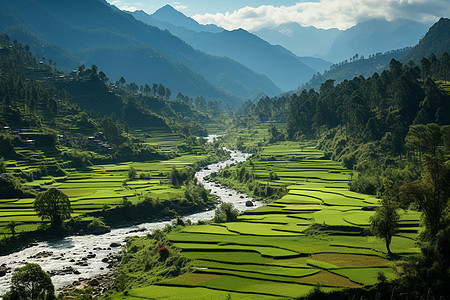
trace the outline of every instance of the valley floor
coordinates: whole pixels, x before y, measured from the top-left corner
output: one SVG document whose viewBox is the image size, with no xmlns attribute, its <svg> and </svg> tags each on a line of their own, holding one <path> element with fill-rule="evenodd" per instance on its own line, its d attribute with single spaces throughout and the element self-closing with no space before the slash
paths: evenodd
<svg viewBox="0 0 450 300">
<path fill-rule="evenodd" d="M 324 158 L 324 153 L 311 146 L 290 142 L 264 147 L 251 161 L 237 167 L 245 167 L 255 182 L 273 187 L 286 187 L 289 193 L 268 205 L 241 214 L 237 222 L 207 224 L 188 226 L 179 226 L 168 234 L 167 238 L 172 245 L 181 250 L 181 255 L 191 260 L 192 272 L 173 278 L 168 278 L 150 286 L 132 281 L 140 273 L 130 273 L 130 284 L 124 292 L 107 295 L 113 299 L 252 299 L 296 298 L 305 296 L 317 289 L 327 292 L 347 288 L 357 288 L 377 283 L 379 278 L 395 279 L 397 275 L 396 264 L 401 260 L 420 253 L 414 242 L 419 230 L 420 214 L 413 211 L 401 211 L 399 232 L 392 240 L 391 249 L 395 255 L 389 257 L 386 253 L 384 241 L 368 235 L 369 220 L 379 203 L 377 198 L 348 191 L 348 182 L 355 174 L 343 168 L 340 164 Z M 128 261 L 139 261 L 138 252 L 126 254 Z M 136 241 L 136 247 L 145 247 Z M 128 270 L 125 263 L 121 270 Z M 133 247 L 134 241 L 127 248 Z"/>
</svg>

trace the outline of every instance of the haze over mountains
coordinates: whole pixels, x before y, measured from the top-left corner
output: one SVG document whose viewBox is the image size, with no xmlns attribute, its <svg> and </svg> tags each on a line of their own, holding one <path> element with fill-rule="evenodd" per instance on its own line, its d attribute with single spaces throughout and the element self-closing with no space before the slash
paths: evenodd
<svg viewBox="0 0 450 300">
<path fill-rule="evenodd" d="M 404 19 L 400 19 L 392 21 L 387 21 L 384 19 L 373 19 L 359 23 L 352 27 L 344 31 L 337 29 L 320 29 L 313 27 L 303 27 L 296 23 L 288 23 L 280 25 L 275 28 L 262 28 L 254 33 L 270 43 L 282 45 L 297 55 L 302 56 L 312 56 L 319 57 L 332 62 L 339 62 L 348 59 L 356 54 L 367 56 L 380 52 L 384 52 L 415 45 L 424 35 L 430 26 L 415 21 Z"/>
<path fill-rule="evenodd" d="M 202 25 L 168 5 L 163 7 L 151 15 L 141 11 L 130 13 L 124 12 L 102 0 L 24 0 L 20 1 L 4 0 L 0 2 L 0 31 L 30 46 L 32 52 L 48 59 L 67 69 L 75 69 L 82 64 L 88 66 L 95 64 L 108 75 L 113 83 L 122 76 L 129 82 L 135 82 L 139 85 L 155 83 L 161 83 L 170 88 L 175 96 L 179 91 L 192 97 L 199 96 L 220 100 L 233 106 L 262 95 L 274 96 L 296 88 L 309 81 L 313 75 L 328 69 L 332 63 L 347 59 L 357 54 L 366 56 L 376 53 L 416 45 L 427 29 L 426 25 L 408 20 L 387 21 L 383 20 L 368 20 L 344 31 L 336 29 L 323 30 L 312 27 L 303 27 L 295 23 L 288 23 L 273 29 L 265 28 L 253 33 L 240 29 L 229 31 L 215 25 Z"/>
<path fill-rule="evenodd" d="M 318 59 L 318 65 L 311 61 L 312 67 L 307 65 L 292 53 L 281 47 L 274 46 L 263 40 L 257 36 L 242 29 L 228 31 L 212 25 L 201 25 L 192 19 L 177 11 L 168 4 L 151 15 L 149 15 L 142 11 L 138 11 L 131 13 L 137 19 L 151 25 L 157 26 L 162 29 L 166 29 L 182 39 L 195 48 L 212 55 L 228 57 L 250 68 L 258 73 L 266 75 L 279 87 L 284 91 L 292 89 L 298 86 L 299 82 L 304 82 L 310 78 L 315 73 L 322 70 L 323 66 L 330 66 L 322 60 Z"/>
</svg>

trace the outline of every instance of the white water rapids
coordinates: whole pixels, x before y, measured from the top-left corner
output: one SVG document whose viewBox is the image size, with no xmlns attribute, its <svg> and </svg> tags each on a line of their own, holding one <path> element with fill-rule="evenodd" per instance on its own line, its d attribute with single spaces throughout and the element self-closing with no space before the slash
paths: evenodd
<svg viewBox="0 0 450 300">
<path fill-rule="evenodd" d="M 78 270 L 79 274 L 53 275 L 52 281 L 57 291 L 63 287 L 81 278 L 89 278 L 109 271 L 107 264 L 101 261 L 108 256 L 108 254 L 121 252 L 121 247 L 110 248 L 111 243 L 119 243 L 123 245 L 125 238 L 137 235 L 143 236 L 156 230 L 164 228 L 167 224 L 171 224 L 173 221 L 143 223 L 135 226 L 114 229 L 109 233 L 98 235 L 71 236 L 63 238 L 39 243 L 39 244 L 5 256 L 0 256 L 0 265 L 4 264 L 11 269 L 6 275 L 0 278 L 0 296 L 9 290 L 11 277 L 15 268 L 23 266 L 27 263 L 38 263 L 46 272 L 62 270 L 68 267 Z M 195 174 L 199 183 L 203 184 L 205 188 L 211 190 L 212 194 L 218 196 L 221 202 L 230 202 L 240 211 L 257 208 L 263 204 L 242 193 L 205 180 L 205 177 L 224 168 L 229 165 L 244 161 L 251 155 L 238 151 L 230 151 L 231 159 L 209 165 Z M 211 210 L 184 216 L 182 219 L 194 222 L 201 220 L 209 220 L 213 218 L 215 211 Z M 256 206 L 250 207 L 245 206 L 249 199 Z M 215 136 L 209 136 L 207 141 L 211 141 Z M 46 255 L 36 255 L 45 251 Z"/>
</svg>

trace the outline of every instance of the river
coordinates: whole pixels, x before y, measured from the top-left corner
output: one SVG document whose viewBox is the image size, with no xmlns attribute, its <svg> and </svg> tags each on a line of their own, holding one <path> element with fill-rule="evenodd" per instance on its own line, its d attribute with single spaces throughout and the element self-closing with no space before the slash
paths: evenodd
<svg viewBox="0 0 450 300">
<path fill-rule="evenodd" d="M 72 272 L 65 272 L 70 274 L 52 276 L 53 283 L 57 291 L 63 287 L 81 278 L 89 278 L 109 271 L 106 263 L 102 261 L 107 255 L 121 252 L 121 247 L 110 247 L 111 243 L 118 243 L 122 245 L 127 237 L 138 235 L 142 236 L 164 227 L 174 221 L 144 223 L 134 226 L 115 229 L 108 233 L 99 235 L 70 236 L 55 240 L 41 242 L 36 245 L 5 256 L 0 256 L 0 265 L 4 264 L 11 269 L 6 275 L 0 278 L 0 296 L 9 290 L 11 276 L 15 268 L 23 266 L 27 263 L 37 263 L 47 272 L 60 273 L 70 267 L 76 270 L 77 275 Z M 212 173 L 220 170 L 229 165 L 244 161 L 251 155 L 239 151 L 229 150 L 231 155 L 230 159 L 209 165 L 195 174 L 196 180 L 218 197 L 220 202 L 230 202 L 240 211 L 257 208 L 263 204 L 242 193 L 222 186 L 213 182 L 208 182 L 204 178 Z M 182 219 L 194 222 L 201 220 L 209 220 L 213 218 L 215 210 L 211 210 L 184 216 Z M 254 207 L 247 207 L 245 203 L 250 200 L 254 203 Z M 207 141 L 212 141 L 215 136 L 209 136 Z"/>
</svg>

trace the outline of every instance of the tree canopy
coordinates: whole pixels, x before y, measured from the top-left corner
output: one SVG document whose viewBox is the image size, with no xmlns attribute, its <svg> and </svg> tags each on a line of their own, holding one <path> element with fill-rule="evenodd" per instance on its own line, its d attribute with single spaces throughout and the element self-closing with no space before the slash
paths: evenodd
<svg viewBox="0 0 450 300">
<path fill-rule="evenodd" d="M 39 217 L 40 217 L 44 220 L 50 220 L 52 227 L 57 228 L 61 227 L 64 220 L 70 218 L 71 208 L 70 201 L 67 195 L 55 188 L 52 188 L 45 192 L 42 192 L 38 194 L 34 203 L 34 207 Z"/>
<path fill-rule="evenodd" d="M 23 267 L 16 269 L 11 280 L 11 291 L 2 296 L 6 300 L 46 300 L 55 299 L 54 290 L 55 290 L 49 274 L 41 269 L 41 267 L 37 264 L 28 263 Z"/>
</svg>

